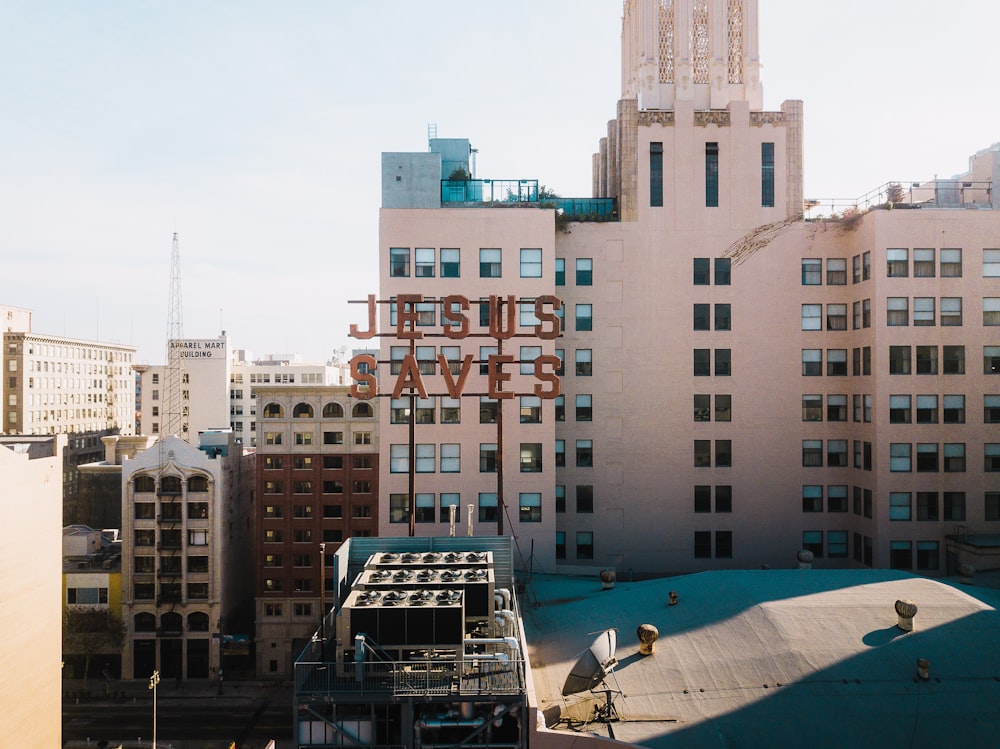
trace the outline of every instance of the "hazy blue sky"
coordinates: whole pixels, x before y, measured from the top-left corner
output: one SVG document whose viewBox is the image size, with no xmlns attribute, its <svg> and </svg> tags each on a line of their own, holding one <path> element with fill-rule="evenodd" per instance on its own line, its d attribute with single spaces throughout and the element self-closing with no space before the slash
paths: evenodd
<svg viewBox="0 0 1000 749">
<path fill-rule="evenodd" d="M 437 123 L 439 137 L 468 137 L 479 151 L 480 177 L 537 179 L 563 195 L 589 195 L 591 157 L 619 98 L 620 0 L 467 0 L 149 1 L 5 0 L 0 15 L 0 302 L 35 310 L 35 331 L 137 344 L 139 361 L 163 361 L 171 236 L 180 232 L 185 335 L 210 338 L 225 327 L 234 347 L 265 353 L 296 352 L 317 361 L 346 343 L 349 323 L 365 321 L 360 308 L 346 304 L 377 290 L 377 226 L 381 151 L 425 151 L 428 123 Z M 765 107 L 774 110 L 788 97 L 805 100 L 806 194 L 811 197 L 853 197 L 892 179 L 917 180 L 963 172 L 969 155 L 1000 139 L 997 48 L 1000 5 L 992 0 L 831 0 L 761 0 L 760 23 Z"/>
</svg>

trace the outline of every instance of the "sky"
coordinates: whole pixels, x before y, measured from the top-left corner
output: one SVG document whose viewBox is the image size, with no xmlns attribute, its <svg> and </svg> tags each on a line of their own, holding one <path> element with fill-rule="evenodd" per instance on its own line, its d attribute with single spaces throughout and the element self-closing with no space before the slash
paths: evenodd
<svg viewBox="0 0 1000 749">
<path fill-rule="evenodd" d="M 0 303 L 34 310 L 34 332 L 135 345 L 140 364 L 164 361 L 172 236 L 179 235 L 184 337 L 209 338 L 227 330 L 232 347 L 320 362 L 357 343 L 348 337 L 349 324 L 367 322 L 362 306 L 347 303 L 377 292 L 381 151 L 426 151 L 430 123 L 442 138 L 468 138 L 478 150 L 478 177 L 537 180 L 564 196 L 590 196 L 590 162 L 620 97 L 620 0 L 365 0 L 227 0 L 4 0 L 0 10 Z M 760 0 L 760 43 L 765 109 L 778 109 L 785 98 L 805 101 L 805 196 L 852 199 L 890 180 L 917 181 L 963 172 L 971 154 L 1000 140 L 1000 98 L 996 94 L 996 29 L 1000 27 L 1000 4 L 989 0 L 827 0 Z"/>
</svg>

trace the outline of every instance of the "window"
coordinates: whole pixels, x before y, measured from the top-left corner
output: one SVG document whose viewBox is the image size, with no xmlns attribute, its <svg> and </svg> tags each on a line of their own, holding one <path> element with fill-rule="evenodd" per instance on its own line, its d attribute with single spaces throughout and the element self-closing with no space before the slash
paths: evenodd
<svg viewBox="0 0 1000 749">
<path fill-rule="evenodd" d="M 1000 423 L 1000 395 L 992 394 L 986 394 L 984 397 L 984 423 Z"/>
<path fill-rule="evenodd" d="M 911 346 L 890 346 L 889 351 L 889 373 L 892 375 L 909 375 L 911 372 Z"/>
<path fill-rule="evenodd" d="M 410 274 L 410 253 L 409 248 L 390 248 L 389 271 L 390 277 L 408 277 Z"/>
<path fill-rule="evenodd" d="M 554 399 L 554 405 L 555 421 L 560 422 L 565 422 L 565 395 L 561 394 Z"/>
<path fill-rule="evenodd" d="M 983 277 L 1000 277 L 1000 249 L 983 249 Z"/>
<path fill-rule="evenodd" d="M 916 449 L 916 468 L 917 472 L 939 472 L 938 443 L 918 443 Z"/>
<path fill-rule="evenodd" d="M 822 285 L 822 260 L 819 258 L 803 258 L 801 262 L 801 281 L 802 285 Z"/>
<path fill-rule="evenodd" d="M 711 467 L 711 440 L 694 440 L 694 467 Z"/>
<path fill-rule="evenodd" d="M 919 424 L 937 424 L 939 421 L 938 408 L 938 395 L 917 395 L 916 400 L 916 422 Z"/>
<path fill-rule="evenodd" d="M 848 493 L 847 485 L 831 485 L 827 487 L 827 504 L 828 512 L 835 513 L 846 513 L 848 501 L 847 499 Z"/>
<path fill-rule="evenodd" d="M 461 506 L 460 502 L 461 498 L 459 493 L 442 493 L 439 495 L 440 517 L 440 522 L 451 522 L 451 508 L 455 507 L 455 521 L 457 525 L 461 520 L 460 512 Z"/>
<path fill-rule="evenodd" d="M 278 445 L 282 444 L 282 432 L 265 432 L 265 444 L 270 445 Z"/>
<path fill-rule="evenodd" d="M 887 326 L 909 326 L 909 301 L 907 297 L 887 297 Z"/>
<path fill-rule="evenodd" d="M 460 277 L 460 250 L 457 248 L 442 248 L 440 251 L 440 276 L 443 278 L 456 278 Z"/>
<path fill-rule="evenodd" d="M 590 331 L 594 328 L 592 319 L 593 315 L 591 304 L 575 304 L 575 331 Z"/>
<path fill-rule="evenodd" d="M 934 326 L 936 318 L 935 307 L 936 301 L 934 297 L 915 297 L 913 301 L 913 322 L 914 326 Z M 958 323 L 960 326 L 960 297 L 959 300 L 959 312 Z M 944 310 L 942 307 L 942 325 L 944 325 Z M 944 299 L 941 300 L 943 305 Z"/>
<path fill-rule="evenodd" d="M 731 284 L 731 259 L 727 257 L 722 258 L 714 258 L 715 285 L 723 285 L 727 286 Z"/>
<path fill-rule="evenodd" d="M 965 373 L 965 350 L 964 346 L 949 345 L 942 346 L 942 358 L 941 365 L 942 373 L 946 375 L 955 374 L 961 375 Z"/>
<path fill-rule="evenodd" d="M 693 285 L 710 285 L 710 265 L 709 258 L 693 258 Z"/>
<path fill-rule="evenodd" d="M 827 463 L 828 467 L 848 467 L 847 440 L 827 440 Z"/>
<path fill-rule="evenodd" d="M 962 301 L 962 297 L 942 297 L 940 300 L 940 326 L 962 326 L 963 322 Z M 915 302 L 915 325 L 916 323 L 916 308 L 918 298 Z M 931 311 L 933 311 L 933 297 L 931 300 Z M 933 324 L 933 322 L 927 324 Z"/>
<path fill-rule="evenodd" d="M 983 326 L 1000 326 L 1000 297 L 988 297 L 983 299 Z"/>
<path fill-rule="evenodd" d="M 907 570 L 912 569 L 913 565 L 912 560 L 912 543 L 909 541 L 890 541 L 890 569 L 896 569 Z"/>
<path fill-rule="evenodd" d="M 890 472 L 911 472 L 911 452 L 912 446 L 908 443 L 890 443 Z"/>
<path fill-rule="evenodd" d="M 801 320 L 802 326 L 802 330 L 807 331 L 818 330 L 822 329 L 822 304 L 803 304 Z"/>
<path fill-rule="evenodd" d="M 323 431 L 323 444 L 328 445 L 342 445 L 344 440 L 342 431 Z"/>
<path fill-rule="evenodd" d="M 802 372 L 803 376 L 822 376 L 822 349 L 802 349 Z"/>
<path fill-rule="evenodd" d="M 590 531 L 578 531 L 576 534 L 576 557 L 580 560 L 590 560 L 594 558 L 594 534 Z"/>
<path fill-rule="evenodd" d="M 732 486 L 728 485 L 719 485 L 715 487 L 716 501 L 715 510 L 718 513 L 732 513 Z"/>
<path fill-rule="evenodd" d="M 945 443 L 943 446 L 943 468 L 944 472 L 953 473 L 958 473 L 965 472 L 966 468 L 966 455 L 964 443 Z"/>
<path fill-rule="evenodd" d="M 542 250 L 539 248 L 520 248 L 520 277 L 525 278 L 542 278 Z"/>
<path fill-rule="evenodd" d="M 436 465 L 436 444 L 415 444 L 416 456 L 415 469 L 416 473 L 434 473 Z"/>
<path fill-rule="evenodd" d="M 711 558 L 712 544 L 711 535 L 711 531 L 694 531 L 694 558 Z"/>
<path fill-rule="evenodd" d="M 732 396 L 728 394 L 715 394 L 715 421 L 720 422 L 730 422 L 732 419 Z"/>
<path fill-rule="evenodd" d="M 415 515 L 414 519 L 416 523 L 432 523 L 435 519 L 435 495 L 432 493 L 415 493 Z"/>
<path fill-rule="evenodd" d="M 588 439 L 580 439 L 576 441 L 576 463 L 577 467 L 593 467 L 593 441 Z"/>
<path fill-rule="evenodd" d="M 911 494 L 907 492 L 891 492 L 889 498 L 889 519 L 893 521 L 907 521 L 911 520 Z"/>
<path fill-rule="evenodd" d="M 827 269 L 826 281 L 827 285 L 847 285 L 847 261 L 843 258 L 828 258 L 826 263 Z"/>
<path fill-rule="evenodd" d="M 911 423 L 911 395 L 890 395 L 889 412 L 889 419 L 890 423 L 903 424 Z"/>
<path fill-rule="evenodd" d="M 818 422 L 823 420 L 823 399 L 822 395 L 814 394 L 804 394 L 802 397 L 802 421 L 814 421 Z"/>
<path fill-rule="evenodd" d="M 908 277 L 909 273 L 909 256 L 908 249 L 902 248 L 897 249 L 887 249 L 887 277 Z"/>
<path fill-rule="evenodd" d="M 539 443 L 520 443 L 520 472 L 542 472 L 542 445 Z"/>
<path fill-rule="evenodd" d="M 650 142 L 649 157 L 650 180 L 649 184 L 650 202 L 651 207 L 663 207 L 663 146 L 662 142 Z"/>
<path fill-rule="evenodd" d="M 984 499 L 985 521 L 996 521 L 1000 520 L 1000 492 L 984 492 Z"/>
<path fill-rule="evenodd" d="M 827 310 L 826 329 L 831 331 L 840 330 L 847 330 L 847 304 L 827 304 Z"/>
<path fill-rule="evenodd" d="M 372 433 L 367 431 L 360 432 L 354 432 L 354 445 L 368 445 L 372 444 Z"/>
<path fill-rule="evenodd" d="M 441 443 L 440 462 L 440 471 L 443 473 L 459 473 L 461 469 L 460 452 L 461 445 L 457 443 Z"/>
<path fill-rule="evenodd" d="M 805 513 L 821 513 L 823 510 L 823 489 L 822 485 L 804 485 L 802 488 L 802 511 Z"/>
<path fill-rule="evenodd" d="M 944 395 L 942 400 L 943 402 L 943 423 L 950 424 L 958 424 L 965 423 L 965 395 Z"/>
<path fill-rule="evenodd" d="M 762 207 L 774 207 L 775 203 L 774 162 L 774 142 L 761 142 L 761 203 Z"/>
<path fill-rule="evenodd" d="M 519 522 L 541 522 L 541 493 L 522 493 L 519 493 Z"/>
<path fill-rule="evenodd" d="M 415 277 L 421 277 L 426 278 L 435 276 L 435 248 L 416 248 L 414 251 L 414 263 Z"/>
<path fill-rule="evenodd" d="M 498 502 L 496 493 L 479 493 L 478 498 L 478 518 L 480 522 L 497 522 Z"/>
<path fill-rule="evenodd" d="M 576 349 L 575 354 L 575 374 L 578 376 L 592 376 L 592 349 Z"/>
<path fill-rule="evenodd" d="M 847 394 L 832 394 L 827 396 L 827 421 L 834 422 L 847 422 Z"/>
<path fill-rule="evenodd" d="M 862 280 L 869 280 L 871 276 L 871 252 L 864 252 L 862 256 L 863 270 L 862 276 Z"/>
<path fill-rule="evenodd" d="M 558 513 L 566 513 L 566 496 L 565 485 L 557 484 L 555 487 L 555 511 Z"/>
<path fill-rule="evenodd" d="M 409 470 L 409 446 L 406 444 L 390 444 L 390 473 L 407 473 Z"/>
<path fill-rule="evenodd" d="M 525 423 L 538 424 L 542 422 L 541 398 L 537 396 L 520 396 L 520 404 L 519 408 L 520 418 L 520 423 Z"/>
<path fill-rule="evenodd" d="M 426 399 L 420 398 L 416 398 L 415 423 L 420 424 L 434 424 L 436 416 L 436 405 L 434 396 Z"/>
<path fill-rule="evenodd" d="M 565 259 L 561 258 L 556 258 L 555 263 L 555 286 L 565 286 Z"/>
<path fill-rule="evenodd" d="M 410 397 L 390 399 L 390 424 L 408 424 L 410 416 Z M 326 440 L 326 435 L 333 434 L 329 432 L 324 432 L 324 443 L 329 444 Z M 341 436 L 342 443 L 342 433 L 339 433 Z"/>
<path fill-rule="evenodd" d="M 555 467 L 565 467 L 565 440 L 561 439 L 557 439 L 555 442 Z"/>
<path fill-rule="evenodd" d="M 711 512 L 711 486 L 707 485 L 696 485 L 694 488 L 694 513 L 707 513 Z"/>
<path fill-rule="evenodd" d="M 715 367 L 714 372 L 716 376 L 731 376 L 731 349 L 715 349 Z"/>
<path fill-rule="evenodd" d="M 500 278 L 502 275 L 502 254 L 500 249 L 496 248 L 481 248 L 479 252 L 480 258 L 480 278 Z"/>
<path fill-rule="evenodd" d="M 710 304 L 699 304 L 697 303 L 693 305 L 693 330 L 710 330 L 709 316 Z"/>
<path fill-rule="evenodd" d="M 823 445 L 822 440 L 802 440 L 802 465 L 805 467 L 821 467 L 823 464 Z"/>
<path fill-rule="evenodd" d="M 827 349 L 827 376 L 847 376 L 847 349 Z"/>
<path fill-rule="evenodd" d="M 943 520 L 948 521 L 965 521 L 966 517 L 965 506 L 965 492 L 943 492 Z"/>
<path fill-rule="evenodd" d="M 988 443 L 984 445 L 984 472 L 1000 472 L 1000 443 Z"/>
<path fill-rule="evenodd" d="M 915 248 L 913 252 L 913 273 L 914 277 L 935 277 L 935 248 Z"/>
<path fill-rule="evenodd" d="M 389 496 L 390 501 L 389 510 L 390 512 L 389 523 L 409 523 L 409 495 L 401 493 L 394 493 Z"/>
<path fill-rule="evenodd" d="M 499 405 L 497 400 L 491 399 L 484 396 L 480 398 L 480 424 L 489 424 L 496 423 Z"/>
<path fill-rule="evenodd" d="M 723 304 L 714 304 L 714 316 L 715 330 L 720 331 L 727 331 L 731 330 L 731 305 L 727 303 Z"/>
<path fill-rule="evenodd" d="M 556 559 L 566 559 L 566 535 L 564 531 L 556 531 L 555 536 L 555 555 Z"/>
<path fill-rule="evenodd" d="M 830 558 L 846 558 L 848 555 L 848 550 L 847 531 L 827 531 L 827 556 Z"/>
<path fill-rule="evenodd" d="M 983 353 L 983 373 L 989 375 L 1000 375 L 1000 346 L 984 346 Z"/>
<path fill-rule="evenodd" d="M 593 279 L 593 260 L 590 258 L 578 258 L 576 261 L 576 286 L 591 286 Z"/>
<path fill-rule="evenodd" d="M 706 207 L 718 207 L 719 203 L 719 147 L 717 142 L 707 142 L 705 149 L 705 203 Z"/>
<path fill-rule="evenodd" d="M 812 552 L 817 559 L 824 557 L 824 540 L 822 531 L 802 531 L 802 548 Z"/>
<path fill-rule="evenodd" d="M 852 259 L 852 283 L 856 284 L 861 282 L 861 255 L 854 255 Z"/>
<path fill-rule="evenodd" d="M 710 358 L 711 354 L 711 349 L 694 349 L 694 376 L 709 376 L 711 372 Z"/>
<path fill-rule="evenodd" d="M 294 441 L 296 445 L 312 445 L 312 440 L 313 434 L 310 432 L 294 432 Z"/>
<path fill-rule="evenodd" d="M 588 422 L 593 420 L 592 394 L 577 394 L 575 398 L 576 404 L 576 413 L 575 417 L 577 422 Z"/>
<path fill-rule="evenodd" d="M 732 558 L 733 554 L 732 531 L 715 531 L 716 558 Z"/>
<path fill-rule="evenodd" d="M 496 465 L 496 458 L 497 448 L 496 444 L 492 444 L 480 443 L 480 472 L 487 473 L 495 473 L 497 470 Z"/>
</svg>

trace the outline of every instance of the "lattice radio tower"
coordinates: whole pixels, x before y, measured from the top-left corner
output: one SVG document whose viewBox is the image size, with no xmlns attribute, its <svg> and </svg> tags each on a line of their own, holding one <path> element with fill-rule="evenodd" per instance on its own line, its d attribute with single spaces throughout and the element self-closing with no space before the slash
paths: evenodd
<svg viewBox="0 0 1000 749">
<path fill-rule="evenodd" d="M 170 435 L 176 435 L 186 439 L 187 415 L 182 392 L 184 377 L 184 361 L 182 357 L 183 349 L 176 345 L 183 337 L 183 323 L 179 242 L 178 235 L 175 231 L 172 242 L 166 350 L 166 368 L 164 380 L 164 396 L 162 401 L 161 438 Z"/>
</svg>

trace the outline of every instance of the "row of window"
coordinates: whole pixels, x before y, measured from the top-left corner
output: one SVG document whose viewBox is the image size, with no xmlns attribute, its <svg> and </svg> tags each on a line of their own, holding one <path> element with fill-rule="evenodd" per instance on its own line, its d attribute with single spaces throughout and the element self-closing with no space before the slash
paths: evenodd
<svg viewBox="0 0 1000 749">
<path fill-rule="evenodd" d="M 179 530 L 171 530 L 165 529 L 160 531 L 160 541 L 159 548 L 170 549 L 178 549 L 182 548 L 183 531 Z M 156 543 L 156 529 L 134 529 L 133 546 L 153 547 Z M 187 546 L 208 546 L 208 531 L 204 529 L 188 529 L 187 534 Z"/>
<path fill-rule="evenodd" d="M 343 505 L 339 503 L 333 504 L 324 504 L 322 508 L 322 519 L 343 519 Z M 264 519 L 282 519 L 284 515 L 283 505 L 264 505 Z M 303 505 L 295 504 L 293 508 L 293 518 L 298 519 L 311 519 L 313 515 L 312 505 Z M 370 506 L 360 504 L 356 506 L 362 509 L 352 515 L 356 518 L 371 518 L 371 510 Z M 336 482 L 339 486 L 338 490 L 323 493 L 343 494 L 343 482 Z M 326 489 L 326 481 L 323 488 Z"/>
<path fill-rule="evenodd" d="M 775 142 L 762 142 L 761 146 L 760 167 L 760 203 L 762 207 L 775 207 Z M 705 207 L 719 207 L 719 181 L 720 175 L 719 142 L 705 142 Z M 664 151 L 662 142 L 651 142 L 649 148 L 649 198 L 651 207 L 663 207 Z"/>
<path fill-rule="evenodd" d="M 173 575 L 181 575 L 182 556 L 163 556 L 159 557 L 138 555 L 133 558 L 135 574 L 152 574 L 158 571 L 162 574 Z M 186 556 L 186 571 L 191 574 L 200 574 L 209 572 L 209 556 Z M 160 565 L 159 570 L 156 569 L 156 562 L 158 558 Z"/>
<path fill-rule="evenodd" d="M 157 504 L 153 502 L 134 502 L 134 518 L 147 520 L 155 518 L 166 521 L 180 521 L 182 517 L 182 507 L 181 503 L 166 502 L 159 505 L 159 513 L 157 513 Z M 186 502 L 187 519 L 208 519 L 209 502 Z"/>
<path fill-rule="evenodd" d="M 263 470 L 284 470 L 285 456 L 259 455 L 258 460 Z M 355 470 L 370 470 L 374 468 L 375 456 L 371 454 L 351 455 L 351 468 Z M 312 456 L 291 456 L 291 467 L 296 470 L 312 470 L 319 459 Z M 322 456 L 322 468 L 327 469 L 343 469 L 343 456 Z"/>
<path fill-rule="evenodd" d="M 322 445 L 344 445 L 344 431 L 322 431 Z M 294 445 L 302 446 L 314 444 L 315 432 L 294 432 L 292 436 Z M 353 445 L 373 445 L 373 433 L 369 431 L 355 431 L 353 435 Z M 265 432 L 265 445 L 282 445 L 284 440 L 284 432 Z"/>
<path fill-rule="evenodd" d="M 133 632 L 155 632 L 157 628 L 156 614 L 148 612 L 135 613 L 133 620 Z M 193 612 L 187 615 L 187 630 L 194 632 L 209 632 L 209 615 L 204 612 Z M 161 617 L 161 631 L 166 632 L 183 632 L 183 616 L 176 612 L 165 612 Z"/>
<path fill-rule="evenodd" d="M 261 416 L 266 419 L 285 418 L 285 409 L 280 403 L 272 402 L 264 406 Z M 292 418 L 315 418 L 315 412 L 312 405 L 301 401 L 292 408 Z M 322 418 L 344 418 L 344 408 L 340 403 L 330 402 L 324 405 L 322 411 Z M 373 418 L 375 414 L 371 403 L 361 402 L 354 405 L 352 413 L 353 418 Z"/>
<path fill-rule="evenodd" d="M 461 496 L 457 493 L 442 493 L 437 497 L 432 493 L 415 493 L 413 505 L 414 523 L 434 523 L 439 516 L 440 522 L 450 522 L 452 507 L 456 507 L 456 521 L 460 521 L 459 515 Z M 521 492 L 518 496 L 517 512 L 519 522 L 542 522 L 541 492 Z M 389 496 L 390 523 L 409 523 L 411 508 L 408 494 L 394 493 Z M 478 521 L 485 523 L 496 523 L 498 515 L 498 501 L 496 493 L 478 493 Z"/>
<path fill-rule="evenodd" d="M 438 272 L 441 278 L 457 278 L 461 276 L 461 252 L 459 248 L 414 248 L 412 255 L 412 275 L 417 278 L 433 278 Z M 479 248 L 479 278 L 501 278 L 503 271 L 503 251 L 499 248 Z M 543 274 L 542 252 L 541 248 L 520 248 L 519 253 L 519 277 L 524 278 L 541 278 Z M 411 277 L 411 249 L 402 247 L 392 247 L 389 251 L 389 277 Z M 593 282 L 593 261 L 589 258 L 579 258 L 575 260 L 576 286 L 590 286 Z M 557 258 L 555 262 L 555 282 L 557 286 L 565 285 L 565 259 Z"/>
<path fill-rule="evenodd" d="M 419 373 L 430 375 L 437 373 L 440 363 L 437 356 L 444 356 L 448 363 L 448 370 L 453 375 L 461 375 L 463 363 L 461 348 L 457 346 L 415 346 L 414 356 Z M 534 362 L 542 353 L 542 346 L 520 346 L 518 353 L 519 374 L 530 375 L 534 373 Z M 580 348 L 574 350 L 574 375 L 579 376 L 593 376 L 593 353 L 591 348 Z M 410 346 L 391 346 L 390 351 L 390 374 L 401 374 L 403 359 L 410 354 Z M 489 356 L 498 354 L 498 347 L 480 346 L 478 359 L 480 374 L 489 375 Z M 560 376 L 565 375 L 565 349 L 555 349 L 555 353 L 559 360 L 559 367 L 555 372 Z"/>
<path fill-rule="evenodd" d="M 414 326 L 419 327 L 432 327 L 438 324 L 439 307 L 445 302 L 426 297 L 423 301 L 412 303 L 404 302 L 404 311 L 408 314 L 413 314 Z M 593 305 L 589 303 L 574 304 L 574 324 L 577 331 L 592 331 Z M 539 320 L 535 313 L 535 300 L 517 302 L 519 324 L 523 327 L 530 328 L 539 324 Z M 478 306 L 480 327 L 489 328 L 491 307 L 487 298 L 471 303 Z M 392 297 L 389 311 L 390 325 L 396 327 L 398 318 L 396 298 Z M 441 326 L 449 326 L 457 329 L 464 323 L 458 318 L 448 320 L 441 309 Z M 561 326 L 565 326 L 565 306 L 561 306 L 553 312 L 561 321 Z M 456 346 L 452 348 L 456 353 L 455 358 L 448 357 L 451 362 L 461 362 L 461 357 Z M 451 311 L 461 313 L 459 302 L 454 302 Z M 409 353 L 409 347 L 394 347 L 403 349 L 405 353 Z M 402 355 L 392 358 L 397 361 L 402 361 Z"/>
<path fill-rule="evenodd" d="M 575 534 L 575 541 L 574 558 L 578 560 L 590 560 L 594 559 L 594 533 L 591 531 L 577 531 Z M 555 538 L 555 554 L 557 559 L 567 559 L 567 546 L 566 533 L 563 531 L 556 531 Z"/>
<path fill-rule="evenodd" d="M 940 347 L 933 346 L 889 346 L 889 373 L 893 375 L 908 375 L 914 372 L 919 375 L 958 375 L 965 374 L 965 346 L 957 345 L 946 345 Z M 983 374 L 992 375 L 1000 375 L 1000 346 L 983 346 Z"/>
<path fill-rule="evenodd" d="M 942 248 L 939 253 L 933 248 L 914 248 L 912 265 L 913 277 L 934 278 L 939 271 L 941 278 L 962 278 L 962 248 Z M 886 251 L 886 277 L 908 277 L 910 273 L 910 256 L 908 248 L 891 248 Z M 801 285 L 820 285 L 824 284 L 823 258 L 802 258 L 801 263 Z M 847 285 L 846 258 L 826 258 L 826 285 Z M 852 257 L 852 282 L 856 284 L 871 279 L 871 252 L 866 252 Z M 984 277 L 1000 276 L 1000 250 L 984 249 L 983 272 Z"/>
<path fill-rule="evenodd" d="M 889 520 L 894 521 L 935 521 L 964 522 L 966 518 L 966 492 L 889 492 Z M 984 521 L 1000 521 L 1000 492 L 984 492 Z"/>
<path fill-rule="evenodd" d="M 694 303 L 693 308 L 693 330 L 698 331 L 705 331 L 713 329 L 717 331 L 731 331 L 731 305 L 727 303 L 719 303 L 714 305 L 714 316 L 712 312 L 712 305 L 703 303 Z"/>
<path fill-rule="evenodd" d="M 966 468 L 966 445 L 962 443 L 945 443 L 940 446 L 936 443 L 917 443 L 915 453 L 913 443 L 890 443 L 890 472 L 909 472 L 914 470 L 914 461 L 916 472 L 964 472 Z M 983 451 L 983 472 L 1000 472 L 1000 443 L 985 443 Z"/>
<path fill-rule="evenodd" d="M 344 494 L 344 482 L 339 480 L 324 480 L 320 482 L 314 482 L 309 480 L 291 481 L 292 494 L 313 494 L 316 488 L 322 488 L 322 494 Z M 265 481 L 263 485 L 263 494 L 268 495 L 285 495 L 285 483 L 281 481 Z M 351 482 L 353 494 L 368 494 L 373 492 L 373 482 L 369 480 L 355 480 Z"/>
<path fill-rule="evenodd" d="M 166 603 L 182 603 L 182 589 L 181 583 L 160 583 L 159 601 Z M 135 582 L 133 586 L 133 596 L 136 601 L 157 599 L 155 583 Z M 187 582 L 187 600 L 208 600 L 209 596 L 208 582 Z"/>
<path fill-rule="evenodd" d="M 914 397 L 908 394 L 892 394 L 889 399 L 889 422 L 896 424 L 939 424 L 961 424 L 966 422 L 966 411 L 965 396 L 960 394 L 946 394 L 940 397 L 935 394 L 919 394 Z M 818 422 L 824 420 L 832 422 L 847 422 L 847 394 L 826 394 L 826 408 L 822 407 L 824 396 L 820 394 L 802 394 L 802 420 Z M 854 394 L 853 399 L 853 421 L 871 423 L 872 395 Z M 984 396 L 983 423 L 1000 423 L 1000 395 L 988 395 Z"/>
</svg>

